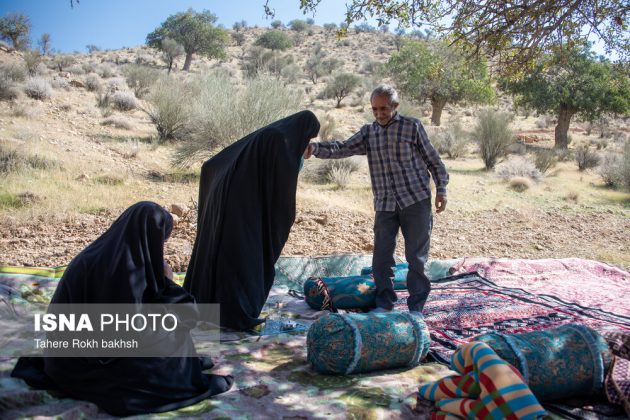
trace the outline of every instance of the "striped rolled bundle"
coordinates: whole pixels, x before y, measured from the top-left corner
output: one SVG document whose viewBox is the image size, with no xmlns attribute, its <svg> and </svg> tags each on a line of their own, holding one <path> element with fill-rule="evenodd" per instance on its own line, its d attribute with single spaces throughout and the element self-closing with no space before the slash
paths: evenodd
<svg viewBox="0 0 630 420">
<path fill-rule="evenodd" d="M 505 334 L 491 333 L 478 336 L 473 339 L 486 343 L 503 359 L 518 369 L 536 397 L 541 401 L 550 401 L 564 398 L 593 396 L 602 393 L 605 375 L 612 361 L 612 356 L 606 341 L 595 331 L 583 325 L 568 324 L 556 328 L 519 334 Z"/>
<path fill-rule="evenodd" d="M 304 284 L 304 294 L 307 304 L 312 308 L 316 310 L 329 309 L 327 310 L 346 309 L 367 308 L 375 306 L 375 300 L 376 296 L 374 279 L 371 275 L 367 275 L 339 277 L 309 277 Z M 406 275 L 408 270 L 404 270 L 395 269 L 394 290 L 401 290 L 406 289 Z"/>
<path fill-rule="evenodd" d="M 350 374 L 374 371 L 375 370 L 416 366 L 427 356 L 430 343 L 429 331 L 422 317 L 408 312 L 393 311 L 395 312 L 372 314 L 328 314 L 320 318 L 310 327 L 307 337 L 307 358 L 317 372 L 328 374 Z"/>
</svg>

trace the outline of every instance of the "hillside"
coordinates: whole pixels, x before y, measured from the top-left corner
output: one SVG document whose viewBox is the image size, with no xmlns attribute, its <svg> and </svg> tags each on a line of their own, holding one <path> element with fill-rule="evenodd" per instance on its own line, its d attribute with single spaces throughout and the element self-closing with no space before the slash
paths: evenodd
<svg viewBox="0 0 630 420">
<path fill-rule="evenodd" d="M 185 271 L 195 234 L 198 162 L 185 168 L 171 166 L 177 144 L 157 142 L 157 131 L 145 111 L 146 103 L 142 98 L 134 109 L 123 111 L 97 107 L 97 94 L 87 87 L 88 74 L 95 73 L 103 84 L 116 85 L 118 90 L 127 91 L 122 73 L 126 64 L 138 62 L 166 73 L 158 52 L 143 46 L 118 50 L 73 55 L 73 62 L 60 72 L 49 59 L 37 69 L 38 76 L 52 84 L 52 95 L 43 101 L 29 98 L 24 92 L 27 79 L 14 85 L 17 98 L 0 101 L 0 147 L 4 169 L 0 176 L 0 265 L 54 266 L 67 264 L 83 247 L 102 233 L 124 208 L 139 200 L 153 200 L 170 209 L 174 203 L 183 208 L 172 236 L 167 245 L 167 259 L 177 271 Z M 516 258 L 552 258 L 579 257 L 603 261 L 630 269 L 630 193 L 606 187 L 596 169 L 580 172 L 572 159 L 560 162 L 522 193 L 514 190 L 494 172 L 486 172 L 472 141 L 462 157 L 444 160 L 451 174 L 447 212 L 435 216 L 431 259 L 488 256 Z M 293 81 L 284 80 L 288 89 L 303 96 L 301 108 L 313 110 L 321 120 L 334 121 L 334 137 L 342 139 L 357 131 L 369 116 L 369 91 L 382 79 L 369 73 L 396 51 L 392 34 L 364 32 L 339 40 L 321 28 L 313 26 L 311 34 L 305 33 L 300 44 L 282 53 L 291 55 L 299 71 Z M 343 188 L 317 175 L 325 162 L 309 159 L 299 181 L 297 217 L 283 255 L 321 255 L 372 252 L 372 198 L 364 159 L 356 158 L 356 170 Z M 343 60 L 342 70 L 362 76 L 362 86 L 335 108 L 336 100 L 319 98 L 326 84 L 324 78 L 314 84 L 303 71 L 304 64 L 319 43 L 328 56 Z M 190 73 L 181 72 L 182 58 L 171 76 L 185 81 L 221 68 L 237 87 L 245 80 L 241 65 L 254 41 L 266 29 L 252 28 L 245 30 L 245 44 L 227 47 L 227 59 L 220 61 L 195 57 Z M 630 131 L 626 121 L 619 119 L 591 129 L 586 123 L 573 122 L 571 150 L 585 143 L 598 153 L 619 152 Z M 551 148 L 554 129 L 549 117 L 517 114 L 511 126 L 515 133 L 540 148 Z M 473 128 L 479 107 L 446 105 L 441 128 L 427 127 L 432 136 L 459 121 L 468 133 Z M 22 53 L 0 51 L 2 65 L 22 65 Z M 405 105 L 407 112 L 414 112 L 428 125 L 429 107 Z M 509 98 L 500 98 L 499 108 L 514 112 Z M 514 149 L 527 158 L 524 146 Z M 401 242 L 397 251 L 403 255 Z"/>
</svg>

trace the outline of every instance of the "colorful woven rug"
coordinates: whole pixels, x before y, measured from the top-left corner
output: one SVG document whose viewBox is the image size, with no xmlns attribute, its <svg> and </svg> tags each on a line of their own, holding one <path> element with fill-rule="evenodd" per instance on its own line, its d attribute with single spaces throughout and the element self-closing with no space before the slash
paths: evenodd
<svg viewBox="0 0 630 420">
<path fill-rule="evenodd" d="M 567 302 L 576 303 L 586 307 L 600 309 L 613 312 L 620 315 L 630 316 L 630 273 L 601 262 L 576 258 L 529 260 L 517 259 L 513 260 L 475 257 L 462 259 L 450 269 L 451 274 L 461 274 L 471 272 L 477 272 L 482 276 L 500 286 L 525 289 L 531 293 L 541 295 L 549 295 Z"/>
<path fill-rule="evenodd" d="M 537 295 L 518 288 L 501 287 L 475 273 L 471 273 L 434 281 L 431 293 L 424 310 L 425 320 L 431 332 L 432 341 L 430 354 L 438 361 L 448 364 L 455 349 L 480 334 L 493 332 L 506 333 L 518 333 L 550 328 L 569 323 L 575 323 L 587 325 L 600 332 L 624 330 L 630 331 L 630 317 L 623 314 L 585 307 L 547 295 Z M 399 292 L 399 299 L 395 307 L 400 310 L 407 310 L 405 293 Z"/>
</svg>

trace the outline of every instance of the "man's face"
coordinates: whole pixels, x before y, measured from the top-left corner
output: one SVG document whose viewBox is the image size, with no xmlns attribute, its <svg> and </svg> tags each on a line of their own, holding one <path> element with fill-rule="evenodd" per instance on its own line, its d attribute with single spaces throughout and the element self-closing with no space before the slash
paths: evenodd
<svg viewBox="0 0 630 420">
<path fill-rule="evenodd" d="M 387 124 L 391 119 L 394 115 L 396 111 L 397 105 L 392 106 L 389 101 L 389 97 L 382 95 L 378 96 L 374 96 L 371 101 L 372 110 L 375 118 L 378 123 L 383 126 Z"/>
</svg>

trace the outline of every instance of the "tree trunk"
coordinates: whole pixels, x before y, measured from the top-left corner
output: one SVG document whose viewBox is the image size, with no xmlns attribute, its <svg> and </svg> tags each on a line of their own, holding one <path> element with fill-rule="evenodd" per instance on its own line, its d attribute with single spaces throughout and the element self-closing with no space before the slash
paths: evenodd
<svg viewBox="0 0 630 420">
<path fill-rule="evenodd" d="M 441 116 L 443 109 L 446 104 L 446 100 L 438 99 L 431 99 L 432 110 L 431 121 L 432 125 L 439 126 L 441 121 Z"/>
<path fill-rule="evenodd" d="M 186 53 L 186 56 L 184 65 L 182 70 L 185 71 L 189 71 L 189 70 L 192 60 L 193 53 L 191 51 L 190 53 Z"/>
<path fill-rule="evenodd" d="M 567 106 L 563 104 L 561 104 L 558 117 L 558 122 L 555 128 L 555 142 L 554 147 L 557 149 L 567 149 L 569 144 L 568 137 L 568 131 L 572 115 L 574 115 L 575 111 Z"/>
</svg>

